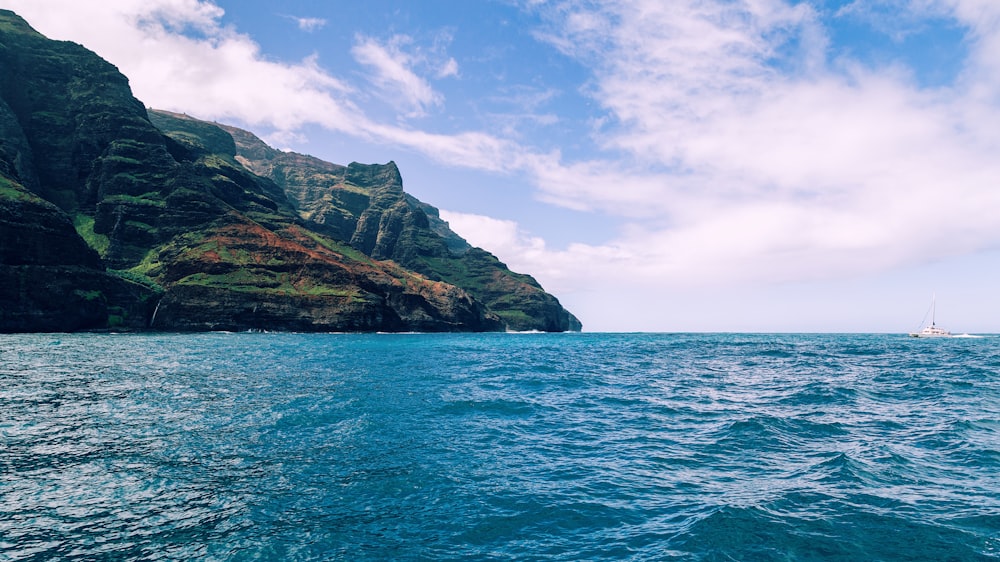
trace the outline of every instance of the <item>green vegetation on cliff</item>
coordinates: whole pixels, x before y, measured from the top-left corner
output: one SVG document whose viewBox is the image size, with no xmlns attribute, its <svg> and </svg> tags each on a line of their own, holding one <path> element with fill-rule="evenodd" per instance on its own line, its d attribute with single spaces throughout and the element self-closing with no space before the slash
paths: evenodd
<svg viewBox="0 0 1000 562">
<path fill-rule="evenodd" d="M 564 331 L 581 329 L 581 323 L 530 276 L 512 272 L 492 254 L 471 246 L 440 219 L 437 209 L 404 193 L 401 174 L 393 162 L 383 165 L 336 165 L 310 156 L 274 150 L 248 131 L 224 126 L 235 141 L 235 158 L 256 173 L 271 179 L 282 188 L 299 215 L 317 230 L 348 243 L 374 259 L 390 260 L 430 278 L 461 287 L 499 316 L 510 330 Z M 169 135 L 184 134 L 192 130 L 191 117 L 153 110 L 150 114 L 152 121 Z"/>
</svg>

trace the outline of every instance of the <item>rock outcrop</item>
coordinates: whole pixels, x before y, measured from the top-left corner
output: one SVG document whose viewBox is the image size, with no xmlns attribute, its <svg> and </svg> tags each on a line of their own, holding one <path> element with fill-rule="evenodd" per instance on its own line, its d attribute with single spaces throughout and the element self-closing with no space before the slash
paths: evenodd
<svg viewBox="0 0 1000 562">
<path fill-rule="evenodd" d="M 494 297 L 422 264 L 430 256 L 450 257 L 461 242 L 441 236 L 422 204 L 402 192 L 402 180 L 395 166 L 336 166 L 313 158 L 276 151 L 261 143 L 249 147 L 234 130 L 173 114 L 150 113 L 132 96 L 127 80 L 116 68 L 79 45 L 45 39 L 14 13 L 0 9 L 0 332 L 96 329 L 368 331 L 481 331 L 520 327 Z M 573 324 L 556 319 L 540 329 L 573 329 Z M 477 251 L 461 247 L 464 256 Z M 535 314 L 529 306 L 518 313 Z"/>
</svg>

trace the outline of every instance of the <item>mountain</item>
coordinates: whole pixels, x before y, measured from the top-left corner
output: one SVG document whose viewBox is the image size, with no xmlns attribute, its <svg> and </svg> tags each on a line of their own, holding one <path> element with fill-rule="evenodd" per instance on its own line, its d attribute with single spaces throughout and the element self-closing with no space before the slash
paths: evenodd
<svg viewBox="0 0 1000 562">
<path fill-rule="evenodd" d="M 165 112 L 150 112 L 132 96 L 127 79 L 113 66 L 78 44 L 45 39 L 14 13 L 0 9 L 0 332 L 98 329 L 366 331 L 478 331 L 512 329 L 563 330 L 580 328 L 579 322 L 530 277 L 513 273 L 489 253 L 471 247 L 447 227 L 434 210 L 403 192 L 401 175 L 394 164 L 338 166 L 307 156 L 273 150 L 248 132 Z"/>
<path fill-rule="evenodd" d="M 438 209 L 404 193 L 401 175 L 395 164 L 377 165 L 352 164 L 345 166 L 330 163 L 311 156 L 275 150 L 251 133 L 231 126 L 219 125 L 235 142 L 234 158 L 252 172 L 272 180 L 281 188 L 298 214 L 314 230 L 346 243 L 377 260 L 390 260 L 426 277 L 461 287 L 499 316 L 509 329 L 551 331 L 580 330 L 580 322 L 567 311 L 530 276 L 513 272 L 493 255 L 470 245 L 441 220 Z M 204 137 L 204 128 L 214 126 L 177 113 L 150 111 L 150 118 L 157 127 L 178 141 Z M 216 143 L 214 150 L 232 150 Z"/>
</svg>

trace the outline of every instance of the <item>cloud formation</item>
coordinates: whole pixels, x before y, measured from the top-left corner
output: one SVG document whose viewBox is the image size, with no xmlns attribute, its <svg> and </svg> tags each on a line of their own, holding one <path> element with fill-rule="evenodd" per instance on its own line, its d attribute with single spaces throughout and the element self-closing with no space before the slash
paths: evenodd
<svg viewBox="0 0 1000 562">
<path fill-rule="evenodd" d="M 322 18 L 306 17 L 298 17 L 290 16 L 296 23 L 300 30 L 308 32 L 314 32 L 326 26 L 327 20 Z"/>
<path fill-rule="evenodd" d="M 612 214 L 623 219 L 620 237 L 598 246 L 576 244 L 558 252 L 546 248 L 514 225 L 495 230 L 487 217 L 464 216 L 454 222 L 459 233 L 486 233 L 477 242 L 506 258 L 512 267 L 541 272 L 538 278 L 564 285 L 565 276 L 587 277 L 588 281 L 567 290 L 597 287 L 693 288 L 848 279 L 996 248 L 1000 243 L 1000 192 L 997 188 L 1000 104 L 996 51 L 1000 52 L 1000 5 L 975 0 L 913 3 L 925 17 L 949 17 L 968 30 L 970 56 L 955 84 L 933 89 L 919 87 L 909 71 L 896 65 L 869 68 L 859 62 L 832 57 L 822 16 L 808 5 L 779 2 L 664 2 L 638 0 L 600 4 L 566 2 L 549 14 L 551 25 L 537 36 L 593 69 L 592 95 L 609 114 L 594 141 L 632 158 L 568 162 L 540 157 L 520 159 L 546 201 L 574 209 Z"/>
<path fill-rule="evenodd" d="M 947 12 L 970 29 L 972 55 L 959 84 L 935 90 L 920 89 L 904 68 L 869 68 L 845 60 L 827 60 L 827 38 L 819 14 L 808 5 L 769 0 L 750 2 L 670 2 L 636 0 L 631 2 L 562 4 L 541 38 L 595 70 L 594 97 L 610 113 L 610 123 L 596 140 L 610 149 L 623 150 L 645 165 L 623 171 L 614 191 L 594 189 L 594 184 L 609 185 L 606 170 L 622 170 L 612 162 L 575 163 L 536 177 L 547 199 L 573 208 L 600 209 L 633 218 L 631 230 L 643 233 L 616 241 L 624 247 L 655 249 L 642 260 L 664 279 L 693 275 L 802 279 L 844 272 L 850 274 L 984 249 L 1000 242 L 1000 229 L 990 216 L 1000 209 L 1000 194 L 992 178 L 1000 177 L 1000 164 L 994 156 L 998 144 L 995 57 L 985 56 L 997 46 L 996 4 L 960 0 L 927 4 L 937 16 Z"/>
<path fill-rule="evenodd" d="M 429 82 L 415 73 L 412 66 L 420 60 L 404 49 L 412 43 L 410 36 L 396 35 L 384 43 L 370 37 L 359 36 L 352 50 L 355 60 L 375 71 L 368 78 L 380 91 L 384 99 L 395 105 L 410 116 L 423 116 L 430 107 L 442 105 L 443 95 L 433 89 Z M 453 58 L 438 73 L 444 76 L 457 74 L 457 64 Z"/>
</svg>

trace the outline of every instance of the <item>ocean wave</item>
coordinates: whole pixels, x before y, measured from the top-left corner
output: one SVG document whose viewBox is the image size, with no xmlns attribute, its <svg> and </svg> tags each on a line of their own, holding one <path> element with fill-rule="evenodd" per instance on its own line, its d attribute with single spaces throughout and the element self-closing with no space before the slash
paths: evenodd
<svg viewBox="0 0 1000 562">
<path fill-rule="evenodd" d="M 999 339 L 925 347 L 892 335 L 584 334 L 511 337 L 504 334 L 256 334 L 50 335 L 0 336 L 0 472 L 0 559 L 401 560 L 439 559 L 820 560 L 996 560 L 1000 554 L 1000 428 Z"/>
</svg>

